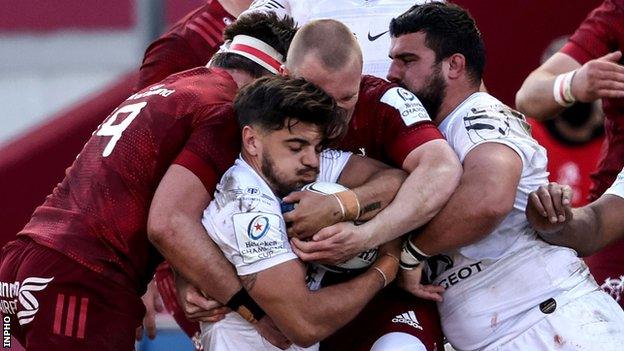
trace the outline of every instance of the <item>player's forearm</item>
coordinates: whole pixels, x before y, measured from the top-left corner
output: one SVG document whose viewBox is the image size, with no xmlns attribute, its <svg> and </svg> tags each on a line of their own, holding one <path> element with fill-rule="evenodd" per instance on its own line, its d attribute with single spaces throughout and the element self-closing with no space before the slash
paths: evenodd
<svg viewBox="0 0 624 351">
<path fill-rule="evenodd" d="M 599 248 L 603 246 L 601 242 L 600 223 L 598 216 L 594 210 L 589 206 L 583 208 L 573 209 L 573 220 L 568 223 L 559 231 L 551 233 L 538 233 L 542 239 L 549 243 L 559 246 L 563 246 L 571 248 L 577 251 L 578 255 L 582 257 L 590 255 L 596 252 Z"/>
<path fill-rule="evenodd" d="M 324 288 L 314 292 L 309 292 L 309 296 L 293 301 L 297 304 L 289 307 L 283 312 L 290 314 L 285 320 L 269 314 L 288 338 L 296 344 L 302 346 L 310 346 L 326 338 L 353 319 L 384 285 L 378 272 L 370 270 L 345 283 Z"/>
<path fill-rule="evenodd" d="M 152 223 L 149 233 L 149 237 L 152 242 L 175 269 L 180 274 L 192 284 L 214 299 L 225 304 L 241 287 L 238 276 L 229 261 L 225 258 L 220 250 L 209 237 L 198 218 L 191 218 L 184 214 L 170 214 L 166 220 L 162 220 L 157 224 Z"/>
<path fill-rule="evenodd" d="M 370 238 L 370 247 L 375 247 L 392 240 L 416 228 L 420 227 L 429 221 L 437 214 L 447 201 L 457 186 L 461 173 L 461 167 L 453 153 L 452 157 L 446 158 L 442 154 L 437 161 L 433 155 L 425 160 L 414 169 L 403 183 L 394 199 L 387 207 L 368 222 L 361 226 L 361 230 Z"/>
<path fill-rule="evenodd" d="M 433 255 L 449 251 L 475 242 L 491 233 L 501 222 L 513 208 L 513 201 L 506 201 L 495 194 L 483 190 L 489 188 L 484 184 L 473 182 L 467 184 L 463 182 L 440 213 L 417 235 L 412 237 L 412 242 L 423 252 L 428 255 Z"/>
<path fill-rule="evenodd" d="M 546 120 L 553 117 L 565 108 L 555 101 L 553 94 L 553 86 L 557 75 L 555 75 L 543 70 L 537 70 L 530 74 L 524 82 L 521 88 L 516 94 L 516 108 L 521 112 L 530 117 L 540 120 Z"/>
<path fill-rule="evenodd" d="M 368 179 L 365 184 L 356 188 L 352 189 L 357 195 L 361 208 L 359 220 L 367 220 L 372 218 L 391 203 L 407 176 L 405 171 L 397 169 L 388 168 L 378 172 Z"/>
</svg>

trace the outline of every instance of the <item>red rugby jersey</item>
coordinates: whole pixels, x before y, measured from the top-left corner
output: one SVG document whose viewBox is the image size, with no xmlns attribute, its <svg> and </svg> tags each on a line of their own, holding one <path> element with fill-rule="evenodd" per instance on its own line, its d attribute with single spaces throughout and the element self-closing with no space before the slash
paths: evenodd
<svg viewBox="0 0 624 351">
<path fill-rule="evenodd" d="M 598 7 L 592 11 L 579 27 L 561 51 L 583 64 L 590 60 L 595 59 L 617 50 L 624 51 L 624 0 L 606 0 Z M 591 176 L 593 183 L 589 193 L 592 201 L 598 198 L 613 182 L 624 166 L 624 99 L 602 99 L 605 114 L 606 146 L 602 151 L 597 172 Z M 619 62 L 624 65 L 624 58 Z"/>
<path fill-rule="evenodd" d="M 200 66 L 205 66 L 223 42 L 222 34 L 225 27 L 236 19 L 225 10 L 217 0 L 209 0 L 206 5 L 200 7 L 186 16 L 175 24 L 170 30 L 150 45 L 146 51 L 141 68 L 136 90 L 142 89 L 163 79 L 172 74 Z"/>
<path fill-rule="evenodd" d="M 416 107 L 408 101 L 406 106 L 402 104 L 403 98 L 412 99 L 413 95 L 395 84 L 373 76 L 363 76 L 360 87 L 358 101 L 350 121 L 347 133 L 338 148 L 370 157 L 401 169 L 404 160 L 408 154 L 422 144 L 435 139 L 443 139 L 442 135 L 430 119 L 420 120 L 412 124 L 412 120 L 405 116 L 413 113 Z M 393 106 L 395 96 L 392 95 L 396 94 L 399 98 L 397 107 Z"/>
<path fill-rule="evenodd" d="M 99 126 L 67 172 L 65 178 L 35 211 L 30 221 L 18 235 L 27 235 L 40 244 L 65 254 L 79 263 L 118 282 L 142 291 L 162 258 L 148 240 L 146 232 L 147 217 L 152 197 L 162 177 L 172 163 L 182 165 L 198 176 L 211 195 L 219 178 L 233 163 L 239 151 L 239 130 L 231 105 L 237 90 L 236 82 L 225 71 L 201 67 L 171 76 L 159 83 L 130 96 Z"/>
</svg>

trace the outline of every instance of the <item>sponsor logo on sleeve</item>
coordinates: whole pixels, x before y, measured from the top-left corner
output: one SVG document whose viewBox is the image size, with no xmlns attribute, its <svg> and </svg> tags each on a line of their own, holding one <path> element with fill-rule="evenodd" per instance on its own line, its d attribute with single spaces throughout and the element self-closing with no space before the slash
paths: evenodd
<svg viewBox="0 0 624 351">
<path fill-rule="evenodd" d="M 388 90 L 382 97 L 380 101 L 396 109 L 399 113 L 406 126 L 410 126 L 418 122 L 431 121 L 429 116 L 422 104 L 414 94 L 403 88 L 395 87 Z"/>
<path fill-rule="evenodd" d="M 268 213 L 251 212 L 249 213 L 240 213 L 233 215 L 233 221 L 236 237 L 239 252 L 242 258 L 244 263 L 250 264 L 264 259 L 268 259 L 277 255 L 288 252 L 288 242 L 285 227 L 283 220 L 279 215 Z"/>
</svg>

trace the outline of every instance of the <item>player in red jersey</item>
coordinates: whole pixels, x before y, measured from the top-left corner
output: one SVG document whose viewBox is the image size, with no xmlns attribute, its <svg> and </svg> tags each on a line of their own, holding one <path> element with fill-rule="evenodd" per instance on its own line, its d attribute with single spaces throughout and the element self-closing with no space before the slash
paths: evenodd
<svg viewBox="0 0 624 351">
<path fill-rule="evenodd" d="M 230 266 L 214 246 L 201 226 L 200 218 L 219 177 L 233 162 L 239 151 L 239 131 L 230 105 L 238 88 L 260 76 L 278 72 L 279 60 L 285 54 L 294 30 L 292 21 L 264 15 L 238 22 L 225 31 L 225 37 L 231 39 L 229 52 L 216 56 L 210 67 L 201 67 L 172 76 L 131 96 L 110 114 L 93 134 L 62 181 L 34 213 L 30 221 L 14 240 L 3 248 L 0 270 L 1 304 L 4 317 L 10 319 L 10 331 L 28 350 L 133 350 L 134 333 L 145 311 L 140 297 L 162 257 L 148 239 L 154 240 L 161 251 L 178 270 L 201 288 L 209 292 L 213 285 L 228 283 L 210 280 L 206 272 L 216 271 L 217 276 Z M 165 233 L 176 241 L 172 244 L 158 235 L 167 222 L 178 225 Z M 166 195 L 169 201 L 159 201 L 160 207 L 155 209 L 152 200 Z M 174 208 L 165 213 L 161 212 L 163 205 L 172 202 Z M 230 301 L 230 296 L 220 296 L 223 302 Z M 192 221 L 202 230 L 193 231 Z"/>
<path fill-rule="evenodd" d="M 590 190 L 590 201 L 596 200 L 613 182 L 624 165 L 624 70 L 622 54 L 624 47 L 624 0 L 605 0 L 602 4 L 591 12 L 562 49 L 528 76 L 516 96 L 516 103 L 519 110 L 531 116 L 543 119 L 553 115 L 575 101 L 587 102 L 602 99 L 605 116 L 606 139 L 598 165 L 598 171 L 592 175 L 592 186 Z M 624 277 L 624 241 L 619 241 L 593 256 L 589 257 L 586 261 L 597 281 L 607 288 L 615 283 L 620 287 L 620 293 L 624 293 Z M 624 300 L 619 300 L 620 305 L 624 307 Z"/>
<path fill-rule="evenodd" d="M 348 29 L 341 23 L 331 20 L 322 20 L 309 23 L 299 29 L 291 45 L 284 73 L 311 81 L 332 95 L 349 116 L 349 128 L 338 148 L 374 158 L 411 172 L 391 205 L 395 209 L 385 214 L 388 223 L 392 223 L 395 238 L 427 222 L 442 206 L 455 188 L 461 170 L 455 155 L 432 122 L 417 98 L 412 94 L 396 85 L 372 76 L 361 76 L 362 62 L 359 46 Z M 370 350 L 375 343 L 379 350 L 391 348 L 392 338 L 398 336 L 401 343 L 432 350 L 444 347 L 435 304 L 414 297 L 392 286 L 376 297 L 355 320 L 339 331 L 320 346 L 325 349 Z M 344 255 L 329 263 L 340 262 L 393 238 L 365 237 L 348 223 L 340 223 L 328 229 L 343 231 L 331 240 L 305 242 L 296 238 L 292 241 L 294 251 L 305 261 L 324 260 L 341 248 Z M 314 235 L 319 229 L 336 223 L 336 202 L 331 196 L 322 198 L 320 203 L 307 192 L 296 192 L 283 200 L 298 203 L 297 209 L 284 215 L 285 220 L 292 223 L 289 234 L 303 238 Z M 438 298 L 439 288 L 425 288 L 422 297 Z M 347 275 L 328 279 L 339 281 L 349 279 Z M 369 210 L 378 208 L 373 203 Z M 329 36 L 335 40 L 326 41 Z M 384 315 L 376 315 L 383 310 Z"/>
<path fill-rule="evenodd" d="M 170 30 L 155 41 L 147 48 L 139 74 L 136 91 L 158 82 L 172 74 L 196 67 L 205 66 L 223 43 L 223 30 L 237 18 L 240 13 L 249 7 L 251 0 L 207 0 L 206 4 L 189 13 L 174 25 Z M 158 294 L 162 296 L 164 307 L 171 313 L 178 324 L 190 337 L 194 337 L 199 331 L 199 323 L 188 321 L 180 311 L 176 298 L 173 278 L 168 264 L 165 262 L 157 267 L 155 278 L 155 283 L 148 286 L 148 292 L 143 299 L 147 309 L 144 325 L 150 338 L 155 338 L 155 314 L 158 310 L 155 306 L 159 299 Z M 137 341 L 142 337 L 142 332 L 137 331 Z"/>
<path fill-rule="evenodd" d="M 166 33 L 157 40 L 150 44 L 145 53 L 136 90 L 140 90 L 150 85 L 158 82 L 170 75 L 185 70 L 206 65 L 211 57 L 216 53 L 223 42 L 223 30 L 230 24 L 245 10 L 249 7 L 251 0 L 207 0 L 206 4 L 193 11 L 179 21 Z"/>
</svg>

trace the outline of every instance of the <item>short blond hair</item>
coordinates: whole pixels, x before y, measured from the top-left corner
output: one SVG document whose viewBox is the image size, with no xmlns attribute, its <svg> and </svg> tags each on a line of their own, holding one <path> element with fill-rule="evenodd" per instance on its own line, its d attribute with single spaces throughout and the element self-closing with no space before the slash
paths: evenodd
<svg viewBox="0 0 624 351">
<path fill-rule="evenodd" d="M 287 67 L 292 70 L 304 61 L 305 57 L 313 53 L 329 71 L 335 71 L 341 69 L 347 65 L 352 63 L 354 56 L 362 65 L 362 52 L 355 36 L 349 28 L 344 24 L 338 21 L 330 19 L 323 19 L 310 22 L 298 29 L 291 43 L 287 57 Z"/>
</svg>

